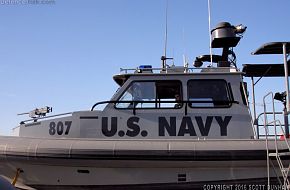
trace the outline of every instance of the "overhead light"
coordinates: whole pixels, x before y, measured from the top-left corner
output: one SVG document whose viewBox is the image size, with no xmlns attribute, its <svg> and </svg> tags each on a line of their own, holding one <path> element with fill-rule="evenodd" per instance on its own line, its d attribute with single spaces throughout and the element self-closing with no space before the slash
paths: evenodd
<svg viewBox="0 0 290 190">
<path fill-rule="evenodd" d="M 241 24 L 236 26 L 235 27 L 235 33 L 236 33 L 239 34 L 237 33 L 241 34 L 245 32 L 247 28 L 247 27 Z"/>
</svg>

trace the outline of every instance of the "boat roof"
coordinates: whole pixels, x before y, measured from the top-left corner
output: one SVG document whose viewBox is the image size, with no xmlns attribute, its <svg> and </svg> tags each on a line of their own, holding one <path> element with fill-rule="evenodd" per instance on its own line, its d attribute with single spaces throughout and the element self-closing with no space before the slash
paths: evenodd
<svg viewBox="0 0 290 190">
<path fill-rule="evenodd" d="M 285 76 L 284 64 L 244 64 L 243 67 L 242 71 L 246 77 L 280 77 Z M 285 43 L 286 49 L 286 54 L 290 54 L 290 42 L 270 42 L 264 44 L 252 53 L 252 55 L 273 54 L 283 54 L 283 46 Z M 290 60 L 287 61 L 288 67 L 288 73 L 289 71 Z"/>
<path fill-rule="evenodd" d="M 285 64 L 244 64 L 243 67 L 242 71 L 246 77 L 281 77 L 285 76 L 284 65 Z M 288 62 L 288 72 L 290 72 L 290 59 Z"/>
<path fill-rule="evenodd" d="M 230 67 L 215 67 L 197 68 L 193 68 L 179 67 L 174 69 L 176 69 L 177 70 L 172 69 L 172 70 L 169 69 L 163 70 L 160 68 L 153 68 L 152 71 L 140 72 L 140 69 L 121 69 L 121 73 L 113 76 L 114 81 L 119 85 L 122 86 L 130 77 L 135 76 L 146 78 L 148 77 L 149 78 L 153 76 L 173 76 L 180 75 L 178 76 L 199 75 L 240 75 L 243 73 L 241 72 L 235 68 Z M 152 72 L 154 71 L 159 71 L 157 72 Z"/>
<path fill-rule="evenodd" d="M 269 42 L 264 44 L 255 51 L 251 53 L 253 54 L 252 55 L 270 54 L 283 54 L 283 44 L 286 44 L 286 52 L 287 54 L 290 53 L 290 42 Z"/>
</svg>

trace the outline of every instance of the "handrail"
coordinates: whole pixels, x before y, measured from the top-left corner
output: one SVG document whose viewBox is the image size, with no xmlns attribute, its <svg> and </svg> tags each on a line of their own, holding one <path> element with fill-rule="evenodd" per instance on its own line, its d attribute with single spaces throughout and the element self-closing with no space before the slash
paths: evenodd
<svg viewBox="0 0 290 190">
<path fill-rule="evenodd" d="M 226 103 L 224 104 L 229 103 L 227 104 L 234 103 L 239 104 L 239 102 L 237 101 L 208 101 L 204 100 L 198 101 L 181 100 L 175 101 L 157 101 L 159 100 L 151 101 L 134 101 L 136 100 L 130 101 L 114 101 L 110 100 L 112 101 L 103 101 L 95 103 L 92 107 L 91 110 L 92 111 L 94 110 L 96 106 L 103 104 L 107 104 L 112 103 L 116 104 L 117 103 L 131 103 L 133 106 L 133 108 L 131 109 L 135 110 L 138 103 L 156 103 L 154 104 L 163 103 L 185 103 L 186 105 L 185 111 L 187 111 L 187 104 L 190 103 Z M 215 107 L 218 108 L 219 106 Z M 128 107 L 127 109 L 129 109 Z"/>
<path fill-rule="evenodd" d="M 176 70 L 183 69 L 183 72 L 186 73 L 190 73 L 190 71 L 193 72 L 195 70 L 209 70 L 224 71 L 224 69 L 235 69 L 235 71 L 238 71 L 238 69 L 234 67 L 197 67 L 199 68 L 193 67 L 172 67 L 166 68 L 164 71 L 164 68 L 140 68 L 136 67 L 138 68 L 120 68 L 120 73 L 125 72 L 123 73 L 128 74 L 131 70 L 132 72 L 132 73 L 140 70 L 141 71 L 160 71 L 160 72 L 163 71 L 166 73 L 174 71 L 176 68 Z"/>
<path fill-rule="evenodd" d="M 285 168 L 280 157 L 279 152 L 277 141 L 277 138 L 275 138 L 275 152 L 276 158 L 282 174 L 282 176 L 284 180 L 284 186 L 288 188 L 286 189 L 289 189 L 289 184 L 288 175 L 289 169 L 286 174 L 284 168 Z M 281 124 L 280 120 L 276 120 L 269 123 L 271 123 L 276 123 L 276 121 L 281 128 L 282 132 L 282 133 L 284 137 L 284 140 L 287 146 L 289 153 L 290 151 L 290 147 L 284 131 L 281 125 Z M 277 135 L 276 130 L 276 126 L 275 129 L 275 135 Z M 290 165 L 288 165 L 287 167 L 288 169 Z M 275 125 L 277 124 L 273 124 Z"/>
<path fill-rule="evenodd" d="M 284 136 L 284 140 L 286 144 L 289 151 L 290 151 L 290 146 L 285 134 L 285 132 L 281 124 L 280 120 L 276 120 L 271 122 L 268 124 L 275 122 L 277 122 L 279 127 L 280 127 L 282 131 L 282 135 Z M 275 145 L 276 149 L 276 153 L 278 153 L 278 147 L 276 146 Z M 275 135 L 277 135 L 277 131 L 275 128 L 274 132 L 275 130 Z M 275 126 L 277 126 L 276 124 Z"/>
<path fill-rule="evenodd" d="M 273 92 L 269 92 L 269 93 L 265 95 L 263 99 L 264 109 L 264 125 L 266 130 L 266 128 L 268 129 L 268 126 L 273 126 L 274 128 L 274 133 L 276 137 L 277 135 L 277 122 L 278 124 L 278 125 L 282 131 L 282 135 L 284 136 L 284 139 L 289 150 L 290 152 L 290 147 L 283 128 L 280 120 L 276 119 L 276 114 L 278 113 L 280 113 L 275 111 L 274 100 Z M 272 113 L 266 111 L 266 106 L 265 99 L 270 95 L 271 95 L 272 101 L 272 107 L 273 113 L 272 111 L 273 117 L 273 121 L 269 122 L 267 122 L 267 118 L 266 115 Z M 276 153 L 278 153 L 277 140 L 277 138 L 275 138 L 275 143 Z M 267 129 L 268 135 L 266 132 L 266 139 L 269 134 L 269 130 L 268 131 Z M 274 125 L 271 125 L 272 124 Z"/>
<path fill-rule="evenodd" d="M 284 130 L 280 121 L 276 119 L 276 114 L 274 102 L 274 97 L 273 92 L 270 92 L 263 97 L 264 117 L 264 125 L 266 138 L 266 142 L 267 160 L 267 167 L 268 185 L 269 188 L 270 184 L 270 180 L 269 157 L 270 156 L 269 152 L 268 141 L 269 131 L 268 127 L 273 125 L 274 127 L 275 136 L 276 138 L 274 138 L 275 146 L 275 155 L 284 180 L 284 185 L 289 185 L 288 176 L 288 171 L 286 174 L 284 170 L 285 169 L 281 160 L 278 147 L 277 139 L 277 125 L 281 128 L 282 132 L 283 137 L 284 135 L 284 140 L 287 146 L 289 152 L 290 152 L 290 148 L 288 140 L 286 137 Z M 265 101 L 268 96 L 271 96 L 272 110 L 273 117 L 273 121 L 269 122 L 268 123 L 267 116 L 268 113 L 266 109 L 266 105 Z"/>
<path fill-rule="evenodd" d="M 274 134 L 270 134 L 268 135 L 267 136 L 270 137 L 278 137 Z M 263 134 L 264 135 L 260 135 L 260 137 L 266 137 L 266 135 Z M 273 139 L 274 139 L 275 138 L 273 138 Z"/>
<path fill-rule="evenodd" d="M 267 162 L 267 177 L 268 181 L 267 182 L 269 188 L 270 186 L 270 167 L 269 162 L 270 164 L 269 153 L 268 136 L 266 136 L 270 133 L 269 132 L 267 125 L 268 121 L 267 123 L 267 114 L 264 113 L 267 113 L 266 106 L 266 101 L 265 101 L 268 96 L 271 95 L 273 106 L 272 104 L 273 114 L 274 120 L 276 120 L 275 115 L 275 111 L 273 97 L 273 92 L 270 92 L 264 96 L 263 99 L 264 115 L 264 125 L 266 137 L 265 139 L 266 143 Z M 275 137 L 275 145 L 277 139 Z M 273 124 L 276 125 L 276 123 Z M 274 126 L 275 128 L 277 127 L 275 126 Z"/>
<path fill-rule="evenodd" d="M 265 114 L 270 115 L 268 114 L 273 114 L 273 112 L 268 112 L 264 113 L 261 113 L 258 115 L 256 120 L 258 120 L 260 116 L 264 115 Z M 283 114 L 283 112 L 275 112 L 275 114 Z"/>
<path fill-rule="evenodd" d="M 257 127 L 257 136 L 258 138 L 262 136 L 267 136 L 265 135 L 260 135 L 260 128 L 258 128 L 265 125 L 263 124 L 259 124 L 259 118 L 262 116 L 264 116 L 264 114 L 269 115 L 273 115 L 273 112 L 267 112 L 263 113 L 264 112 L 260 113 L 257 117 L 254 122 L 254 125 L 258 126 Z M 275 112 L 276 115 L 280 115 L 281 114 L 282 116 L 283 112 Z M 273 125 L 268 125 L 268 127 L 271 126 L 275 126 Z M 274 136 L 269 134 L 268 134 L 268 136 Z M 281 125 L 284 126 L 286 125 Z"/>
</svg>

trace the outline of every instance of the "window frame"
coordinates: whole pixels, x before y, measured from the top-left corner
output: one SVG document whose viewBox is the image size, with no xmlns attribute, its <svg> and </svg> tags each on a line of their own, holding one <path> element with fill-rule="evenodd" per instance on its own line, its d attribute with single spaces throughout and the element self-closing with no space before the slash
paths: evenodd
<svg viewBox="0 0 290 190">
<path fill-rule="evenodd" d="M 229 108 L 231 107 L 234 101 L 234 97 L 233 96 L 231 87 L 227 81 L 223 79 L 191 79 L 187 81 L 187 96 L 188 106 L 192 109 L 214 109 Z M 228 104 L 217 106 L 192 106 L 192 103 L 190 103 L 190 92 L 189 83 L 192 81 L 223 81 L 224 85 L 225 84 L 228 100 L 229 101 Z M 213 103 L 215 102 L 213 101 L 212 101 Z"/>
<path fill-rule="evenodd" d="M 180 87 L 180 91 L 181 101 L 185 100 L 184 99 L 183 92 L 183 84 L 181 80 L 133 80 L 135 81 L 131 81 L 121 94 L 116 98 L 116 101 L 119 101 L 122 96 L 123 96 L 132 85 L 133 83 L 140 82 L 152 82 L 154 83 L 155 91 L 155 106 L 153 107 L 149 107 L 139 108 L 134 106 L 132 107 L 123 108 L 117 107 L 117 103 L 114 103 L 114 107 L 115 109 L 126 110 L 142 110 L 155 109 L 159 110 L 160 109 L 172 109 L 176 110 L 184 108 L 184 104 L 182 101 L 182 106 L 177 108 L 173 107 L 157 107 L 158 102 L 159 103 L 157 100 L 157 92 L 156 83 L 161 82 L 169 82 L 167 83 L 174 82 L 179 83 Z M 161 101 L 159 102 L 161 103 L 163 102 Z M 172 103 L 174 103 L 173 101 Z"/>
</svg>

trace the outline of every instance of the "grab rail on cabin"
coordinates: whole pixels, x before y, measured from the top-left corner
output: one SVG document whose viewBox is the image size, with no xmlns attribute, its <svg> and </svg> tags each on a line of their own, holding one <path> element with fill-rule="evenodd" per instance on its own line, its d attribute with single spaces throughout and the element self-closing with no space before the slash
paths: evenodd
<svg viewBox="0 0 290 190">
<path fill-rule="evenodd" d="M 181 107 L 164 107 L 162 108 L 164 109 L 179 109 L 183 108 L 183 104 L 185 104 L 184 108 L 185 112 L 185 115 L 187 115 L 188 104 L 189 105 L 191 105 L 195 103 L 200 104 L 202 103 L 207 104 L 214 104 L 211 106 L 208 105 L 198 106 L 195 105 L 191 107 L 197 108 L 201 108 L 199 107 L 206 108 L 221 108 L 230 107 L 232 103 L 239 104 L 239 102 L 234 100 L 232 101 L 212 101 L 204 100 L 194 101 L 190 100 L 184 101 L 185 100 L 171 101 L 157 101 L 159 100 L 151 101 L 146 101 L 142 100 L 144 101 L 106 101 L 98 102 L 92 106 L 91 111 L 93 111 L 97 105 L 106 104 L 112 103 L 116 105 L 118 103 L 125 103 L 132 104 L 132 107 L 128 108 L 118 108 L 120 109 L 124 109 L 133 110 L 133 113 L 135 116 L 137 108 L 138 109 L 149 109 L 147 108 L 138 108 L 136 107 L 139 103 L 144 104 L 155 103 L 155 106 L 153 107 L 148 108 L 151 109 L 158 109 L 163 107 L 161 107 L 158 107 L 158 103 L 159 105 L 162 103 L 170 103 L 181 104 Z"/>
<path fill-rule="evenodd" d="M 200 106 L 200 107 L 206 108 L 210 107 L 213 108 L 221 108 L 230 107 L 232 103 L 233 104 L 239 104 L 239 102 L 234 100 L 232 101 L 210 101 L 206 100 L 192 101 L 185 101 L 180 100 L 176 101 L 103 101 L 95 103 L 92 107 L 90 111 L 94 110 L 96 106 L 103 104 L 107 104 L 112 103 L 114 104 L 119 103 L 128 103 L 134 105 L 130 108 L 121 108 L 119 109 L 124 109 L 133 110 L 133 114 L 136 115 L 136 110 L 140 109 L 135 106 L 140 103 L 144 104 L 149 103 L 155 103 L 155 107 L 150 108 L 152 109 L 156 109 L 160 108 L 165 109 L 179 109 L 183 108 L 183 104 L 185 104 L 184 110 L 185 114 L 186 115 L 187 115 L 188 105 L 190 105 L 194 103 L 200 104 L 201 103 L 208 104 L 212 104 L 212 106 Z M 74 112 L 66 112 L 68 113 L 57 114 L 49 116 L 39 117 L 21 121 L 20 124 L 24 124 L 31 121 L 36 122 L 39 120 L 43 120 L 48 118 L 52 118 L 71 114 Z M 160 103 L 161 105 L 163 103 L 181 104 L 181 106 L 179 107 L 173 107 L 175 106 L 169 107 L 160 107 Z M 197 106 L 192 106 L 195 107 L 200 108 Z M 159 103 L 159 108 L 158 106 Z M 140 108 L 143 109 L 145 108 Z"/>
</svg>

